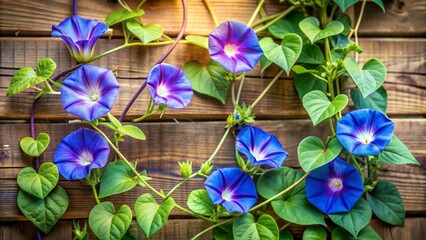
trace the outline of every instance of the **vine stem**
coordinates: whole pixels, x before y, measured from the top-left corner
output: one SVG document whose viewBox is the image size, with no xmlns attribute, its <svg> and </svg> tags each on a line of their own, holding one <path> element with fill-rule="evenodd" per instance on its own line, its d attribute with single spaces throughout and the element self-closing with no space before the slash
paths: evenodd
<svg viewBox="0 0 426 240">
<path fill-rule="evenodd" d="M 193 240 L 194 240 L 198 238 L 209 231 L 214 229 L 215 228 L 230 222 L 235 219 L 231 218 L 226 220 L 225 220 L 219 223 L 213 225 L 207 228 L 200 232 L 192 238 L 190 239 Z"/>
<path fill-rule="evenodd" d="M 358 40 L 358 30 L 360 26 L 363 16 L 367 0 L 363 0 L 359 16 L 355 27 L 350 33 L 348 36 L 349 39 L 353 36 L 351 35 L 355 35 L 355 42 L 358 46 L 359 41 Z M 356 54 L 355 59 L 357 63 L 358 61 L 358 57 L 359 55 L 356 51 Z"/>
<path fill-rule="evenodd" d="M 247 25 L 250 26 L 252 25 L 259 12 L 263 5 L 265 1 L 266 0 L 260 0 L 250 19 Z"/>
<path fill-rule="evenodd" d="M 298 7 L 294 6 L 291 6 L 286 10 L 277 15 L 275 18 L 263 26 L 254 30 L 257 33 L 265 30 L 282 18 L 286 16 Z"/>
<path fill-rule="evenodd" d="M 236 104 L 237 106 L 240 99 L 242 91 L 243 86 L 245 81 L 245 73 L 244 73 L 240 76 L 242 76 L 242 78 L 240 82 L 237 95 L 236 100 Z"/>
<path fill-rule="evenodd" d="M 222 137 L 222 138 L 216 148 L 212 154 L 206 162 L 211 161 L 213 160 L 216 155 L 219 151 L 225 140 L 229 133 L 231 129 L 231 127 L 227 127 L 227 128 L 223 136 Z"/>
<path fill-rule="evenodd" d="M 177 189 L 183 184 L 190 179 L 194 178 L 195 177 L 198 175 L 198 172 L 197 172 L 193 174 L 181 181 L 177 184 L 169 191 L 165 197 L 166 198 L 170 197 L 173 192 Z"/>
<path fill-rule="evenodd" d="M 100 201 L 97 193 L 96 186 L 93 184 L 91 184 L 92 191 L 96 202 L 98 204 L 100 204 Z"/>
<path fill-rule="evenodd" d="M 279 78 L 282 74 L 283 74 L 284 70 L 281 70 L 268 85 L 263 91 L 257 98 L 250 107 L 253 109 L 264 96 L 274 84 Z"/>
<path fill-rule="evenodd" d="M 203 0 L 203 2 L 205 5 L 216 27 L 220 24 L 219 23 L 212 7 L 210 4 L 209 0 Z"/>
</svg>

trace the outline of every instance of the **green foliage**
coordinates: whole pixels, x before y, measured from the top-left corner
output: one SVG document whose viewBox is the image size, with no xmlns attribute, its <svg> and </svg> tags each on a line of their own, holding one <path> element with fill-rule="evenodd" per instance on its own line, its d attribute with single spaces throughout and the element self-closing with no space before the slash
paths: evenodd
<svg viewBox="0 0 426 240">
<path fill-rule="evenodd" d="M 187 35 L 185 38 L 188 42 L 201 47 L 207 49 L 208 49 L 208 37 L 204 36 L 192 35 Z"/>
<path fill-rule="evenodd" d="M 214 214 L 214 206 L 208 194 L 207 190 L 203 189 L 196 189 L 198 190 L 194 190 L 188 195 L 187 205 L 189 209 L 198 214 L 210 216 Z"/>
<path fill-rule="evenodd" d="M 109 27 L 118 23 L 134 18 L 142 16 L 145 12 L 141 9 L 138 9 L 134 11 L 130 12 L 128 10 L 122 9 L 120 10 L 116 10 L 109 13 L 105 19 L 105 22 Z"/>
<path fill-rule="evenodd" d="M 297 74 L 294 79 L 294 83 L 300 99 L 302 100 L 305 95 L 310 92 L 316 90 L 318 90 L 322 92 L 326 91 L 327 87 L 327 83 L 325 81 L 321 80 L 314 76 L 308 73 L 303 73 L 305 74 Z"/>
<path fill-rule="evenodd" d="M 216 240 L 232 240 L 234 239 L 233 234 L 233 221 L 228 222 L 220 226 L 213 229 L 213 238 Z"/>
<path fill-rule="evenodd" d="M 292 240 L 294 239 L 293 235 L 289 230 L 285 229 L 283 230 L 281 230 L 279 236 L 279 240 Z"/>
<path fill-rule="evenodd" d="M 303 240 L 326 240 L 327 238 L 327 232 L 325 228 L 321 226 L 314 226 L 307 228 L 303 233 Z"/>
<path fill-rule="evenodd" d="M 131 190 L 137 183 L 137 177 L 133 176 L 133 172 L 125 162 L 124 160 L 121 160 L 108 163 L 103 172 L 101 177 L 100 186 L 99 197 L 102 198 L 114 195 Z"/>
<path fill-rule="evenodd" d="M 365 99 L 362 95 L 361 91 L 357 88 L 353 88 L 350 92 L 351 98 L 356 108 L 359 109 L 369 108 L 370 109 L 377 110 L 385 114 L 386 113 L 388 98 L 386 90 L 385 90 L 382 85 L 381 87 L 367 97 Z"/>
<path fill-rule="evenodd" d="M 333 2 L 334 2 L 344 11 L 348 8 L 357 3 L 359 1 L 357 0 L 333 0 Z"/>
<path fill-rule="evenodd" d="M 31 137 L 26 137 L 22 138 L 20 142 L 20 146 L 24 153 L 28 155 L 33 157 L 37 157 L 41 155 L 47 148 L 49 144 L 50 140 L 49 134 L 45 133 L 38 133 L 35 140 Z"/>
<path fill-rule="evenodd" d="M 141 24 L 137 21 L 133 19 L 128 21 L 126 25 L 128 30 L 138 38 L 139 38 L 142 43 L 146 44 L 155 40 L 161 37 L 163 33 L 163 29 L 161 25 L 153 23 L 144 25 Z"/>
<path fill-rule="evenodd" d="M 335 223 L 346 230 L 356 238 L 358 234 L 364 227 L 368 225 L 371 219 L 372 215 L 372 211 L 368 203 L 364 198 L 360 198 L 350 211 L 346 213 L 341 213 L 329 214 L 330 219 Z"/>
<path fill-rule="evenodd" d="M 304 36 L 303 32 L 300 30 L 299 25 L 298 25 L 300 21 L 304 19 L 304 14 L 301 12 L 296 11 L 298 12 L 293 12 L 283 19 L 279 20 L 268 28 L 269 32 L 275 37 L 281 39 L 283 39 L 286 34 L 290 33 L 294 33 L 302 37 Z"/>
<path fill-rule="evenodd" d="M 333 21 L 327 24 L 325 28 L 324 29 L 320 29 L 320 23 L 318 19 L 314 17 L 308 17 L 303 20 L 299 23 L 299 27 L 308 38 L 310 40 L 311 44 L 313 44 L 317 41 L 328 37 L 336 35 L 340 33 L 344 30 L 344 27 L 342 23 L 338 21 Z"/>
<path fill-rule="evenodd" d="M 394 135 L 393 135 L 391 140 L 380 155 L 379 156 L 378 161 L 383 163 L 392 164 L 415 164 L 420 165 L 419 163 L 412 154 L 402 141 L 401 141 Z"/>
<path fill-rule="evenodd" d="M 233 226 L 233 232 L 234 240 L 267 240 L 278 239 L 279 235 L 279 230 L 274 218 L 267 214 L 262 214 L 256 223 L 252 213 L 247 213 L 242 215 L 235 220 Z"/>
<path fill-rule="evenodd" d="M 309 202 L 306 197 L 305 188 L 305 182 L 303 181 L 291 190 L 282 195 L 272 202 L 271 204 L 275 213 L 280 217 L 286 221 L 302 225 L 320 224 L 326 226 L 323 218 L 323 214 L 313 206 Z M 282 192 L 301 178 L 303 174 L 294 169 L 287 167 L 282 167 L 275 169 L 273 169 L 265 173 L 258 179 L 257 186 L 258 193 L 263 197 L 267 199 L 272 197 Z"/>
<path fill-rule="evenodd" d="M 367 193 L 367 200 L 371 208 L 375 215 L 383 221 L 393 225 L 395 225 L 403 227 L 405 218 L 405 209 L 401 197 L 397 188 L 390 182 L 383 181 L 379 181 L 375 186 L 373 190 Z"/>
<path fill-rule="evenodd" d="M 142 194 L 137 200 L 134 207 L 136 214 L 136 219 L 139 225 L 145 233 L 148 238 L 149 238 L 155 233 L 161 229 L 165 224 L 171 211 L 174 207 L 175 203 L 174 199 L 170 197 L 165 200 L 160 206 L 154 199 L 151 194 Z"/>
<path fill-rule="evenodd" d="M 284 36 L 280 46 L 275 43 L 272 38 L 268 37 L 262 38 L 259 43 L 264 53 L 265 57 L 279 66 L 286 71 L 287 75 L 298 58 L 299 58 L 303 45 L 301 37 L 296 34 L 290 33 Z"/>
<path fill-rule="evenodd" d="M 337 95 L 331 102 L 323 91 L 315 90 L 304 95 L 303 100 L 302 98 L 303 105 L 308 113 L 314 125 L 315 126 L 324 120 L 333 116 L 344 109 L 348 103 L 348 98 L 346 95 L 342 94 Z"/>
<path fill-rule="evenodd" d="M 89 217 L 89 223 L 90 227 L 93 232 L 99 239 L 104 240 L 121 239 L 125 234 L 127 230 L 130 226 L 132 219 L 132 212 L 129 206 L 123 204 L 116 213 L 115 208 L 112 202 L 102 202 L 95 206 L 91 211 Z"/>
<path fill-rule="evenodd" d="M 355 237 L 350 233 L 343 228 L 339 227 L 333 230 L 332 235 L 332 240 L 381 240 L 381 238 L 374 230 L 371 226 L 366 226 L 359 232 L 357 237 Z"/>
<path fill-rule="evenodd" d="M 118 132 L 126 136 L 132 137 L 132 138 L 140 140 L 146 140 L 146 137 L 142 130 L 138 127 L 134 125 L 124 125 L 118 128 Z"/>
<path fill-rule="evenodd" d="M 50 58 L 43 58 L 38 61 L 36 67 L 36 75 L 45 79 L 48 79 L 52 75 L 56 68 L 56 63 Z"/>
<path fill-rule="evenodd" d="M 228 71 L 219 64 L 213 60 L 210 60 L 207 66 L 203 66 L 200 62 L 196 61 L 189 61 L 183 66 L 183 70 L 186 75 L 190 81 L 192 85 L 193 90 L 198 92 L 215 98 L 225 104 L 226 96 L 228 91 L 229 83 L 225 78 L 231 73 Z"/>
<path fill-rule="evenodd" d="M 351 32 L 351 28 L 352 24 L 351 18 L 349 15 L 342 12 L 338 12 L 336 11 L 334 15 L 334 20 L 336 20 L 342 23 L 344 27 L 344 30 L 340 33 L 346 36 Z"/>
<path fill-rule="evenodd" d="M 382 0 L 372 0 L 372 2 L 373 2 L 381 8 L 383 12 L 385 12 L 385 8 L 384 4 Z"/>
<path fill-rule="evenodd" d="M 301 63 L 316 64 L 321 64 L 325 62 L 324 56 L 319 46 L 315 44 L 305 44 L 302 49 L 301 53 L 297 61 L 297 62 Z"/>
<path fill-rule="evenodd" d="M 36 197 L 40 198 L 44 198 L 54 189 L 58 182 L 59 178 L 59 174 L 56 165 L 50 162 L 44 162 L 40 167 L 38 173 L 36 172 L 34 168 L 30 167 L 25 167 L 18 173 L 17 178 L 17 182 L 20 188 L 24 191 Z"/>
<path fill-rule="evenodd" d="M 322 141 L 318 138 L 314 136 L 309 136 L 301 141 L 298 147 L 298 156 L 300 165 L 305 172 L 311 171 L 326 164 L 336 158 L 339 154 L 341 152 L 342 146 L 336 138 L 332 138 L 329 142 L 327 147 L 325 147 Z"/>
<path fill-rule="evenodd" d="M 20 190 L 17 196 L 17 204 L 22 213 L 36 226 L 43 232 L 48 235 L 52 228 L 65 212 L 68 207 L 69 201 L 67 194 L 63 188 L 57 185 L 45 198 L 39 198 Z"/>
<path fill-rule="evenodd" d="M 344 58 L 344 65 L 346 69 L 357 86 L 365 99 L 369 95 L 377 90 L 383 83 L 385 79 L 387 74 L 385 65 L 377 59 L 371 59 L 367 61 L 361 69 L 354 59 L 350 58 Z"/>
</svg>

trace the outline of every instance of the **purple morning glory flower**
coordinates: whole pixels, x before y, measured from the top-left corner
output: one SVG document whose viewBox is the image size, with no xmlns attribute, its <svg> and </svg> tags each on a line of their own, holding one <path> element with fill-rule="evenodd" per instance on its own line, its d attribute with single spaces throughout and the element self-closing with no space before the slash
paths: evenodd
<svg viewBox="0 0 426 240">
<path fill-rule="evenodd" d="M 191 100 L 193 95 L 192 85 L 184 73 L 181 69 L 175 66 L 169 64 L 161 63 L 163 64 L 158 64 L 151 69 L 147 77 L 147 83 L 148 89 L 155 104 L 164 104 L 171 108 L 183 108 L 187 106 Z"/>
<path fill-rule="evenodd" d="M 223 168 L 215 171 L 207 178 L 204 184 L 211 199 L 214 204 L 218 204 L 224 206 L 228 212 L 232 213 L 235 212 L 243 213 L 248 212 L 251 207 L 257 202 L 257 194 L 254 182 L 249 175 L 238 168 Z"/>
<path fill-rule="evenodd" d="M 62 176 L 69 180 L 82 179 L 86 177 L 91 169 L 96 168 L 101 168 L 105 166 L 108 160 L 108 156 L 110 152 L 110 149 L 107 142 L 100 133 L 90 129 L 82 128 L 71 133 L 64 138 L 58 146 L 54 154 L 54 162 L 57 166 L 59 171 Z"/>
<path fill-rule="evenodd" d="M 321 211 L 326 214 L 346 212 L 350 211 L 354 205 L 359 199 L 364 192 L 362 179 L 360 174 L 354 167 L 337 156 L 334 160 L 312 171 L 306 179 L 306 195 L 308 200 Z"/>
<path fill-rule="evenodd" d="M 82 63 L 88 62 L 92 58 L 94 51 L 94 46 L 98 39 L 106 32 L 108 28 L 106 24 L 96 20 L 86 19 L 76 15 L 74 15 L 65 19 L 56 26 L 54 24 L 52 27 L 52 37 L 60 37 L 66 44 L 68 48 L 71 55 L 77 62 Z"/>
<path fill-rule="evenodd" d="M 338 139 L 341 143 L 350 153 L 363 156 L 380 154 L 390 141 L 393 135 L 394 129 L 394 124 L 389 118 L 379 111 L 368 109 L 360 109 L 348 113 L 337 122 L 336 135 Z"/>
<path fill-rule="evenodd" d="M 236 149 L 240 152 L 246 155 L 253 166 L 267 165 L 274 168 L 280 167 L 283 163 L 286 158 L 287 158 L 288 154 L 284 149 L 277 138 L 272 134 L 266 132 L 259 128 L 251 126 L 245 126 L 237 136 L 236 141 Z"/>
<path fill-rule="evenodd" d="M 119 93 L 119 85 L 112 71 L 104 68 L 87 65 L 82 65 L 64 80 L 61 90 L 61 95 L 63 108 L 68 112 L 87 120 L 91 121 L 101 117 L 110 111 Z"/>
<path fill-rule="evenodd" d="M 208 41 L 208 47 L 211 58 L 233 73 L 249 71 L 253 69 L 263 54 L 263 52 L 259 44 L 258 39 L 253 29 L 242 23 L 234 21 L 228 21 L 221 24 L 210 33 Z"/>
</svg>

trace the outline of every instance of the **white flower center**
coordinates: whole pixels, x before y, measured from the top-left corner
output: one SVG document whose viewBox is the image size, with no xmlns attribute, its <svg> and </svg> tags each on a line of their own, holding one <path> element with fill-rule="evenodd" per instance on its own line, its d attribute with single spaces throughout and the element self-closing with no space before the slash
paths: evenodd
<svg viewBox="0 0 426 240">
<path fill-rule="evenodd" d="M 80 163 L 82 166 L 86 166 L 92 163 L 93 161 L 93 157 L 91 153 L 87 152 L 83 152 L 80 156 Z"/>
<path fill-rule="evenodd" d="M 222 193 L 222 199 L 224 199 L 226 201 L 231 201 L 232 199 L 232 191 L 231 193 L 230 189 L 226 188 L 228 189 L 225 189 Z"/>
<path fill-rule="evenodd" d="M 238 53 L 237 48 L 237 46 L 233 44 L 226 44 L 224 47 L 224 51 L 227 56 L 229 57 L 233 57 Z"/>
<path fill-rule="evenodd" d="M 99 100 L 99 94 L 97 93 L 93 93 L 90 97 L 93 102 L 95 102 Z"/>
<path fill-rule="evenodd" d="M 334 191 L 339 191 L 343 188 L 343 184 L 341 179 L 337 178 L 332 178 L 329 182 L 329 188 L 333 190 Z"/>
<path fill-rule="evenodd" d="M 362 131 L 357 134 L 357 140 L 360 142 L 364 144 L 368 144 L 374 140 L 374 133 L 371 131 Z"/>
<path fill-rule="evenodd" d="M 162 97 L 167 97 L 168 95 L 168 93 L 169 91 L 165 85 L 159 85 L 157 89 L 157 94 Z"/>
</svg>

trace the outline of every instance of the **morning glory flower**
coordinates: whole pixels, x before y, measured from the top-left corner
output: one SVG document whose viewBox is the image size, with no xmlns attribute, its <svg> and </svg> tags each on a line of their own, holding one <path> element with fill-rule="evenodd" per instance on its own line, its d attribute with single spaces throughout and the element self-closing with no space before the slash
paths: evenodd
<svg viewBox="0 0 426 240">
<path fill-rule="evenodd" d="M 379 111 L 368 109 L 360 109 L 348 113 L 337 122 L 336 135 L 338 139 L 341 143 L 350 153 L 363 156 L 380 154 L 390 141 L 393 135 L 394 129 L 394 124 L 389 118 Z"/>
<path fill-rule="evenodd" d="M 147 83 L 148 89 L 153 100 L 156 105 L 160 104 L 164 104 L 171 108 L 183 108 L 187 106 L 191 100 L 193 95 L 192 85 L 184 73 L 181 69 L 175 66 L 169 64 L 161 63 L 163 64 L 158 64 L 152 68 L 148 74 L 147 79 Z"/>
<path fill-rule="evenodd" d="M 248 212 L 251 207 L 257 202 L 257 194 L 254 182 L 249 175 L 238 168 L 223 168 L 215 171 L 207 178 L 204 184 L 211 199 L 214 204 L 218 204 L 224 206 L 227 211 L 231 213 L 236 212 L 243 213 Z"/>
<path fill-rule="evenodd" d="M 82 65 L 64 80 L 63 85 L 61 88 L 61 95 L 63 108 L 68 112 L 89 121 L 91 121 L 101 117 L 110 111 L 119 93 L 119 85 L 112 71 L 104 68 L 87 65 Z"/>
<path fill-rule="evenodd" d="M 360 174 L 354 167 L 337 156 L 334 160 L 312 171 L 306 179 L 306 194 L 307 198 L 313 205 L 326 214 L 349 212 L 359 199 L 363 193 L 363 182 Z"/>
<path fill-rule="evenodd" d="M 240 152 L 246 155 L 248 159 L 252 164 L 254 166 L 267 165 L 271 167 L 276 168 L 281 166 L 288 155 L 288 154 L 284 149 L 277 138 L 272 134 L 266 132 L 259 128 L 252 126 L 245 126 L 237 136 L 236 141 L 236 149 Z"/>
<path fill-rule="evenodd" d="M 88 62 L 92 58 L 94 51 L 94 46 L 98 39 L 106 32 L 108 28 L 106 24 L 96 20 L 86 19 L 79 16 L 75 15 L 65 19 L 56 26 L 54 24 L 52 27 L 52 37 L 60 37 L 66 44 L 68 48 L 71 55 L 77 62 L 82 63 Z"/>
<path fill-rule="evenodd" d="M 110 152 L 110 149 L 107 142 L 100 133 L 90 129 L 82 128 L 71 133 L 64 138 L 58 146 L 54 154 L 54 162 L 57 166 L 59 171 L 62 176 L 69 180 L 82 179 L 87 176 L 91 169 L 96 168 L 101 168 L 105 166 L 108 160 L 108 156 Z"/>
<path fill-rule="evenodd" d="M 253 69 L 263 54 L 263 52 L 259 44 L 258 39 L 253 29 L 242 23 L 234 21 L 226 21 L 214 29 L 210 34 L 208 40 L 208 48 L 211 58 L 233 73 L 249 71 Z"/>
</svg>

